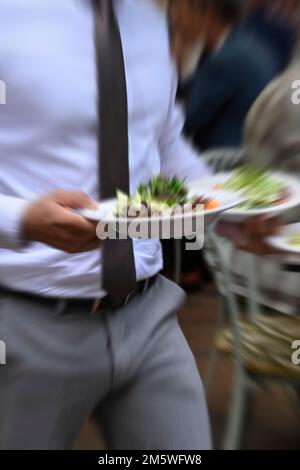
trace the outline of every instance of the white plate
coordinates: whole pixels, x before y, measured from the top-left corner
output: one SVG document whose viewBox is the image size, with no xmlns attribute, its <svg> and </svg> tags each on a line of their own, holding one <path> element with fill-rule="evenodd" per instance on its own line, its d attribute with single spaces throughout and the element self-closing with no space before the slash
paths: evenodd
<svg viewBox="0 0 300 470">
<path fill-rule="evenodd" d="M 137 228 L 142 234 L 148 232 L 148 236 L 143 238 L 178 238 L 202 231 L 219 217 L 221 213 L 238 205 L 243 200 L 239 194 L 228 191 L 206 191 L 196 183 L 190 186 L 190 196 L 197 195 L 209 198 L 213 197 L 217 199 L 219 207 L 211 210 L 207 210 L 195 213 L 189 212 L 170 216 L 129 218 L 115 216 L 116 206 L 117 200 L 113 199 L 101 202 L 96 210 L 83 210 L 79 212 L 88 219 L 96 222 L 100 222 L 102 226 L 109 225 L 116 232 L 120 233 L 125 236 L 130 233 L 130 238 L 141 238 L 135 234 Z M 129 227 L 131 228 L 129 233 Z"/>
<path fill-rule="evenodd" d="M 235 222 L 240 222 L 250 217 L 262 215 L 273 217 L 296 207 L 300 204 L 300 180 L 284 173 L 278 172 L 273 172 L 272 176 L 283 182 L 289 190 L 291 194 L 289 200 L 281 204 L 270 207 L 257 209 L 245 210 L 240 209 L 236 206 L 226 212 L 223 216 L 227 220 Z M 209 178 L 205 178 L 193 183 L 193 185 L 199 185 L 207 191 L 211 191 L 216 185 L 223 184 L 233 173 L 221 173 Z M 237 193 L 241 196 L 242 193 Z"/>
<path fill-rule="evenodd" d="M 292 254 L 296 254 L 300 255 L 300 245 L 298 248 L 291 246 L 288 242 L 291 237 L 295 235 L 300 235 L 300 223 L 294 223 L 296 224 L 287 225 L 281 228 L 281 230 L 275 235 L 266 239 L 269 245 L 275 248 Z"/>
</svg>

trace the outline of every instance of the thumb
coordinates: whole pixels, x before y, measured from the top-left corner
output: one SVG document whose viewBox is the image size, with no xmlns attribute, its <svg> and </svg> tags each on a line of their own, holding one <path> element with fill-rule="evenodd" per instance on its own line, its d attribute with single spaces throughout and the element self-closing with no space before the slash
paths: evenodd
<svg viewBox="0 0 300 470">
<path fill-rule="evenodd" d="M 67 207 L 73 209 L 97 209 L 97 203 L 89 197 L 86 193 L 79 191 L 70 191 L 56 190 L 50 194 L 53 201 L 62 206 Z"/>
</svg>

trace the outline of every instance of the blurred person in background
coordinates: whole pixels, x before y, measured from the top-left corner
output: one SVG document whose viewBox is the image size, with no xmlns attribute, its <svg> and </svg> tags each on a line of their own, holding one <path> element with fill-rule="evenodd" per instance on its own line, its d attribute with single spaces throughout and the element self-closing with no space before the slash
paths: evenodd
<svg viewBox="0 0 300 470">
<path fill-rule="evenodd" d="M 300 4 L 299 0 L 278 0 L 277 7 L 280 15 L 286 17 L 287 19 L 293 27 L 295 31 L 295 44 L 292 55 L 292 64 L 300 60 Z"/>
<path fill-rule="evenodd" d="M 292 57 L 294 47 L 296 42 L 297 34 L 296 25 L 294 21 L 296 9 L 298 8 L 298 0 L 281 0 L 277 1 L 271 0 L 249 0 L 249 9 L 247 17 L 242 27 L 249 33 L 254 35 L 269 51 L 272 55 L 276 63 L 277 68 L 277 72 L 283 71 L 290 61 Z"/>
<path fill-rule="evenodd" d="M 210 447 L 210 431 L 204 394 L 196 363 L 178 324 L 176 313 L 185 298 L 182 289 L 157 274 L 163 268 L 160 241 L 105 240 L 101 245 L 96 235 L 96 225 L 83 217 L 76 209 L 96 206 L 94 200 L 114 196 L 118 188 L 133 194 L 140 183 L 149 181 L 154 174 L 195 178 L 208 174 L 208 170 L 182 136 L 183 117 L 175 105 L 177 77 L 170 51 L 166 17 L 154 0 L 43 0 L 1 0 L 0 78 L 7 84 L 7 104 L 0 107 L 0 148 L 1 156 L 0 191 L 0 339 L 7 344 L 7 363 L 0 371 L 0 449 L 69 449 L 85 420 L 93 411 L 103 431 L 108 449 L 204 449 Z"/>
<path fill-rule="evenodd" d="M 298 63 L 286 70 L 286 72 L 276 79 L 272 81 L 269 85 L 258 98 L 250 110 L 245 123 L 244 140 L 245 157 L 247 162 L 252 163 L 257 163 L 268 168 L 273 168 L 279 170 L 287 171 L 300 177 L 300 105 L 298 102 L 300 98 L 299 85 L 298 89 L 294 86 L 300 79 L 300 64 Z"/>
<path fill-rule="evenodd" d="M 276 65 L 271 54 L 258 42 L 254 39 L 249 37 L 245 31 L 238 28 L 243 12 L 243 0 L 173 0 L 171 4 L 170 13 L 173 35 L 179 37 L 176 42 L 177 51 L 180 37 L 184 39 L 186 29 L 193 30 L 193 36 L 206 51 L 207 57 L 198 67 L 194 75 L 189 81 L 185 95 L 185 111 L 186 115 L 185 130 L 186 134 L 192 138 L 197 147 L 203 150 L 221 147 L 236 147 L 242 143 L 242 131 L 245 118 L 249 109 L 261 91 L 274 76 L 276 72 Z"/>
<path fill-rule="evenodd" d="M 244 2 L 240 0 L 171 0 L 169 8 L 170 29 L 174 53 L 177 59 L 181 80 L 181 95 L 186 116 L 185 131 L 197 147 L 203 151 L 226 147 L 237 147 L 241 145 L 244 121 L 249 109 L 259 94 L 276 72 L 276 65 L 269 51 L 264 49 L 257 40 L 248 36 L 246 32 L 239 29 L 244 10 Z M 208 278 L 208 272 L 201 253 L 184 252 L 183 259 L 182 282 L 185 288 L 193 291 L 201 289 L 204 281 Z"/>
<path fill-rule="evenodd" d="M 293 23 L 295 20 L 295 13 L 297 16 L 297 12 L 299 9 L 299 0 L 274 0 L 271 4 L 271 8 L 279 12 L 282 17 L 288 17 Z"/>
<path fill-rule="evenodd" d="M 256 101 L 249 113 L 245 124 L 244 141 L 245 161 L 272 170 L 285 171 L 300 180 L 300 92 L 292 85 L 300 79 L 300 64 L 298 63 L 268 85 Z M 244 286 L 242 281 L 246 267 L 243 259 L 242 252 L 248 252 L 258 255 L 256 259 L 257 275 L 256 283 L 259 288 L 264 303 L 269 306 L 274 306 L 286 313 L 299 314 L 300 300 L 299 288 L 300 274 L 281 268 L 289 263 L 289 254 L 283 254 L 271 248 L 265 241 L 265 237 L 277 230 L 281 224 L 299 222 L 300 216 L 300 207 L 284 214 L 280 220 L 274 219 L 253 219 L 241 224 L 230 224 L 222 222 L 219 226 L 219 233 L 232 240 L 240 252 L 235 255 L 235 264 L 232 268 L 240 281 L 238 286 Z"/>
<path fill-rule="evenodd" d="M 169 0 L 168 5 L 168 12 L 170 35 L 173 53 L 176 58 L 179 76 L 180 87 L 184 86 L 194 74 L 199 64 L 203 60 L 203 56 L 206 55 L 205 45 L 203 39 L 199 34 L 199 27 L 197 22 L 195 22 L 191 14 L 191 2 L 184 0 L 181 2 L 174 0 Z"/>
</svg>

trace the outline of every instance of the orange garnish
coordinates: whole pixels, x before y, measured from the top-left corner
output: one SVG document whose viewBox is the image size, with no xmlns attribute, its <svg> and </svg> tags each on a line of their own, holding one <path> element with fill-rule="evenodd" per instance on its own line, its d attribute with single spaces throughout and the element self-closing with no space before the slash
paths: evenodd
<svg viewBox="0 0 300 470">
<path fill-rule="evenodd" d="M 215 199 L 211 199 L 213 200 L 208 201 L 206 205 L 205 203 L 205 209 L 207 210 L 211 210 L 215 209 L 219 207 L 219 204 L 217 200 Z"/>
</svg>

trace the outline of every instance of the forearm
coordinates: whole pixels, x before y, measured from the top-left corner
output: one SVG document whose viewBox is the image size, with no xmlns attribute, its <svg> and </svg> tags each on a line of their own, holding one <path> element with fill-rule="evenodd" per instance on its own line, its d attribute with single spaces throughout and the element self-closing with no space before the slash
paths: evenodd
<svg viewBox="0 0 300 470">
<path fill-rule="evenodd" d="M 0 195 L 0 248 L 18 249 L 22 248 L 31 242 L 39 242 L 59 250 L 72 254 L 93 250 L 99 248 L 100 241 L 96 233 L 96 224 L 88 220 L 76 212 L 76 209 L 80 209 L 89 208 L 93 209 L 98 206 L 89 196 L 80 191 L 70 191 L 56 190 L 28 202 L 21 199 Z"/>
<path fill-rule="evenodd" d="M 164 176 L 171 177 L 175 175 L 181 178 L 186 178 L 187 181 L 192 181 L 212 174 L 212 172 L 205 162 L 188 141 L 183 138 L 177 140 L 176 144 L 168 150 L 170 153 L 170 158 L 163 159 L 161 171 Z"/>
</svg>

